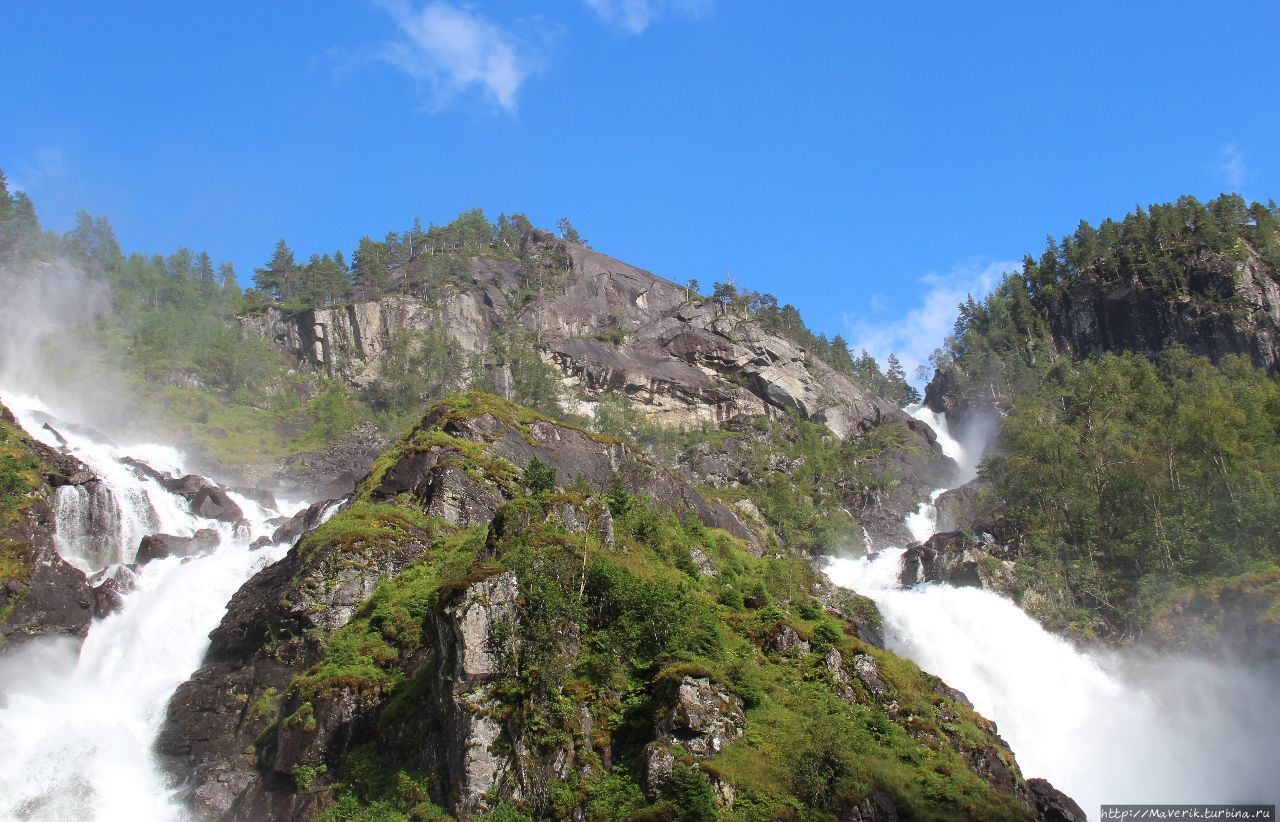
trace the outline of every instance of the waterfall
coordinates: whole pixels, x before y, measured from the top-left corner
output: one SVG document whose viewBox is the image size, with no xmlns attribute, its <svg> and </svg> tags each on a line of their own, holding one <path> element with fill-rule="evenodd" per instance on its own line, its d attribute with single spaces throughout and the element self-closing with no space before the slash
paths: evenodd
<svg viewBox="0 0 1280 822">
<path fill-rule="evenodd" d="M 186 501 L 119 461 L 124 455 L 139 458 L 161 471 L 182 473 L 184 456 L 173 448 L 151 444 L 118 447 L 70 430 L 62 432 L 72 453 L 92 469 L 102 482 L 60 489 L 56 499 L 56 548 L 65 559 L 87 572 L 113 572 L 113 564 L 131 561 L 142 536 L 156 531 L 185 536 L 212 527 L 222 540 L 210 553 L 189 558 L 172 556 L 148 562 L 136 571 L 136 588 L 125 595 L 122 609 L 93 623 L 82 647 L 65 640 L 42 640 L 26 644 L 0 662 L 0 790 L 0 818 L 47 820 L 175 820 L 185 816 L 151 751 L 169 698 L 200 664 L 211 630 L 217 626 L 233 593 L 255 572 L 282 557 L 289 547 L 281 544 L 252 552 L 249 542 L 272 531 L 271 518 L 297 511 L 303 504 L 280 504 L 278 512 L 232 492 L 230 496 L 242 509 L 248 528 L 192 515 Z M 29 413 L 48 410 L 32 397 L 4 397 L 26 429 L 56 448 L 53 435 L 43 432 Z"/>
<path fill-rule="evenodd" d="M 1234 663 L 1145 654 L 1135 649 L 1083 651 L 1047 631 L 1008 599 L 986 590 L 929 584 L 903 590 L 898 585 L 903 548 L 889 548 L 871 556 L 830 559 L 826 570 L 833 582 L 873 598 L 882 612 L 887 646 L 966 693 L 980 713 L 996 721 L 1027 777 L 1042 776 L 1075 799 L 1091 818 L 1097 818 L 1101 804 L 1275 802 L 1280 799 L 1280 760 L 1273 741 L 1280 737 L 1280 694 L 1265 674 Z M 941 448 L 963 467 L 975 462 L 947 432 L 945 417 L 920 408 L 907 411 L 935 427 Z M 933 504 L 942 488 L 906 518 L 911 535 L 920 542 L 932 535 L 937 520 Z"/>
</svg>

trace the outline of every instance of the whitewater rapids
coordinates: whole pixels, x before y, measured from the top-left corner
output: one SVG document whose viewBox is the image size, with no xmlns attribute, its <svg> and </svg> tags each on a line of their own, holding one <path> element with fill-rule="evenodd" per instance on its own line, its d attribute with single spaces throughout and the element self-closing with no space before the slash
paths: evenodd
<svg viewBox="0 0 1280 822">
<path fill-rule="evenodd" d="M 287 544 L 250 551 L 249 542 L 274 530 L 268 520 L 297 511 L 302 503 L 279 503 L 279 510 L 265 508 L 241 495 L 230 493 L 248 521 L 247 529 L 193 515 L 184 502 L 151 478 L 140 478 L 119 460 L 125 456 L 137 457 L 158 470 L 183 473 L 184 455 L 169 447 L 149 443 L 117 448 L 69 426 L 60 430 L 69 450 L 103 479 L 108 500 L 91 501 L 98 513 L 94 529 L 86 526 L 89 504 L 84 489 L 62 488 L 55 497 L 56 547 L 65 560 L 90 574 L 132 561 L 142 535 L 158 532 L 188 536 L 203 528 L 216 528 L 222 541 L 211 553 L 187 559 L 169 557 L 149 562 L 138 570 L 136 589 L 125 595 L 122 609 L 102 619 L 95 619 L 79 652 L 70 640 L 46 639 L 28 643 L 0 663 L 0 808 L 0 818 L 34 820 L 177 820 L 185 816 L 151 751 L 172 692 L 196 670 L 233 593 L 255 572 L 285 555 Z M 60 444 L 43 426 L 41 414 L 57 414 L 32 396 L 4 396 L 4 401 L 30 434 L 57 448 Z"/>
<path fill-rule="evenodd" d="M 1241 665 L 1178 657 L 1145 655 L 1135 650 L 1083 652 L 1048 632 L 1005 597 L 980 589 L 931 584 L 901 590 L 898 580 L 902 548 L 890 548 L 869 556 L 830 559 L 825 570 L 833 582 L 873 598 L 883 615 L 886 646 L 966 693 L 978 711 L 996 722 L 1027 777 L 1041 776 L 1075 799 L 1091 818 L 1097 819 L 1101 804 L 1274 803 L 1280 800 L 1280 703 L 1274 681 Z M 915 407 L 908 410 L 935 429 L 944 453 L 959 464 L 961 479 L 972 478 L 975 462 L 947 431 L 945 417 Z M 933 534 L 936 524 L 935 502 L 941 488 L 905 520 L 912 537 L 921 542 Z"/>
</svg>

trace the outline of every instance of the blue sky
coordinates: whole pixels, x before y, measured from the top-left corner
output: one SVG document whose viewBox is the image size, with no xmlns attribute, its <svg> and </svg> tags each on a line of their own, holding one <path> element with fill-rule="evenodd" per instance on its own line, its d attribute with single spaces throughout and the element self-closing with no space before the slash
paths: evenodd
<svg viewBox="0 0 1280 822">
<path fill-rule="evenodd" d="M 596 248 L 676 280 L 697 277 L 705 287 L 724 276 L 797 305 L 811 326 L 882 355 L 896 349 L 909 367 L 927 355 L 951 326 L 956 301 L 989 285 L 1003 268 L 1085 218 L 1093 221 L 1189 193 L 1205 199 L 1233 189 L 1252 199 L 1280 198 L 1280 112 L 1275 51 L 1280 5 L 1274 2 L 940 3 L 894 4 L 691 0 L 399 1 L 318 4 L 276 0 L 268 3 L 38 3 L 6 16 L 0 60 L 0 167 L 34 198 L 47 227 L 66 231 L 78 207 L 110 216 L 125 249 L 167 253 L 182 244 L 234 262 L 244 283 L 282 235 L 302 258 L 407 227 L 415 216 L 442 223 L 466 208 L 524 212 L 544 226 L 567 214 Z"/>
</svg>

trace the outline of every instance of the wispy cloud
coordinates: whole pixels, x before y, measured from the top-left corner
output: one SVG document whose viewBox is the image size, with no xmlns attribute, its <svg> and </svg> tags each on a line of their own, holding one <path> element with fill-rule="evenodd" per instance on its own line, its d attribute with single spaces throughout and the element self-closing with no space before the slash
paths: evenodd
<svg viewBox="0 0 1280 822">
<path fill-rule="evenodd" d="M 668 13 L 691 18 L 699 18 L 708 14 L 714 9 L 714 0 L 581 0 L 586 7 L 608 26 L 633 34 L 639 34 Z"/>
<path fill-rule="evenodd" d="M 43 146 L 36 148 L 32 160 L 18 161 L 14 166 L 8 180 L 8 187 L 12 190 L 21 190 L 29 194 L 59 183 L 67 176 L 67 159 L 64 151 L 54 147 Z"/>
<path fill-rule="evenodd" d="M 517 112 L 519 91 L 526 79 L 538 70 L 540 62 L 532 51 L 522 47 L 515 35 L 485 17 L 471 6 L 458 5 L 442 0 L 434 0 L 417 9 L 406 0 L 381 0 L 378 4 L 394 17 L 401 37 L 387 46 L 382 57 L 430 89 L 432 109 L 439 110 L 468 88 L 477 87 L 492 102 L 509 114 Z"/>
<path fill-rule="evenodd" d="M 1243 188 L 1249 177 L 1250 173 L 1242 151 L 1236 143 L 1228 143 L 1220 148 L 1216 169 L 1228 187 L 1233 191 L 1238 192 Z"/>
<path fill-rule="evenodd" d="M 971 295 L 977 300 L 986 296 L 1007 272 L 1020 270 L 1020 263 L 1016 261 L 998 261 L 987 263 L 959 264 L 946 274 L 931 273 L 920 278 L 922 293 L 917 303 L 902 314 L 890 317 L 876 316 L 883 313 L 881 301 L 873 297 L 870 316 L 852 313 L 845 313 L 844 322 L 849 332 L 850 348 L 855 354 L 864 348 L 883 365 L 889 353 L 895 353 L 909 375 L 913 374 L 918 366 L 928 366 L 930 355 L 953 329 L 958 305 Z"/>
</svg>

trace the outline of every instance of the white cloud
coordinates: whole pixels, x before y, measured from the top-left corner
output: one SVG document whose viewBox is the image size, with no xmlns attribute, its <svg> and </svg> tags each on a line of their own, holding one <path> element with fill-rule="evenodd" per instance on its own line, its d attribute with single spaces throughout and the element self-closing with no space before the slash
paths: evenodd
<svg viewBox="0 0 1280 822">
<path fill-rule="evenodd" d="M 33 160 L 16 162 L 8 181 L 8 186 L 11 191 L 21 190 L 29 194 L 57 184 L 67 176 L 67 164 L 65 152 L 58 148 L 42 146 L 35 149 Z"/>
<path fill-rule="evenodd" d="M 1242 152 L 1235 143 L 1230 143 L 1223 146 L 1220 150 L 1216 169 L 1229 188 L 1235 192 L 1239 192 L 1245 184 L 1249 176 L 1249 170 Z"/>
<path fill-rule="evenodd" d="M 910 377 L 919 365 L 929 368 L 929 356 L 953 330 L 958 305 L 971 295 L 977 300 L 984 298 L 999 282 L 1005 273 L 1020 270 L 1021 264 L 1016 261 L 997 261 L 989 263 L 974 263 L 957 265 L 947 274 L 932 273 L 919 278 L 924 291 L 916 304 L 900 316 L 880 319 L 849 313 L 844 315 L 844 322 L 849 332 L 849 347 L 855 356 L 864 348 L 883 365 L 889 353 L 895 353 Z M 872 310 L 879 313 L 875 306 L 880 295 L 873 295 Z"/>
<path fill-rule="evenodd" d="M 632 34 L 640 34 L 667 13 L 693 18 L 698 18 L 709 14 L 714 7 L 714 0 L 581 0 L 586 7 L 607 25 Z"/>
<path fill-rule="evenodd" d="M 531 54 L 520 49 L 514 36 L 470 7 L 434 0 L 417 10 L 404 0 L 384 0 L 381 4 L 394 18 L 400 30 L 401 39 L 389 45 L 383 55 L 388 61 L 431 89 L 434 109 L 442 108 L 468 87 L 477 86 L 504 111 L 514 114 L 518 105 L 518 94 L 523 82 L 538 69 L 538 61 Z"/>
</svg>

